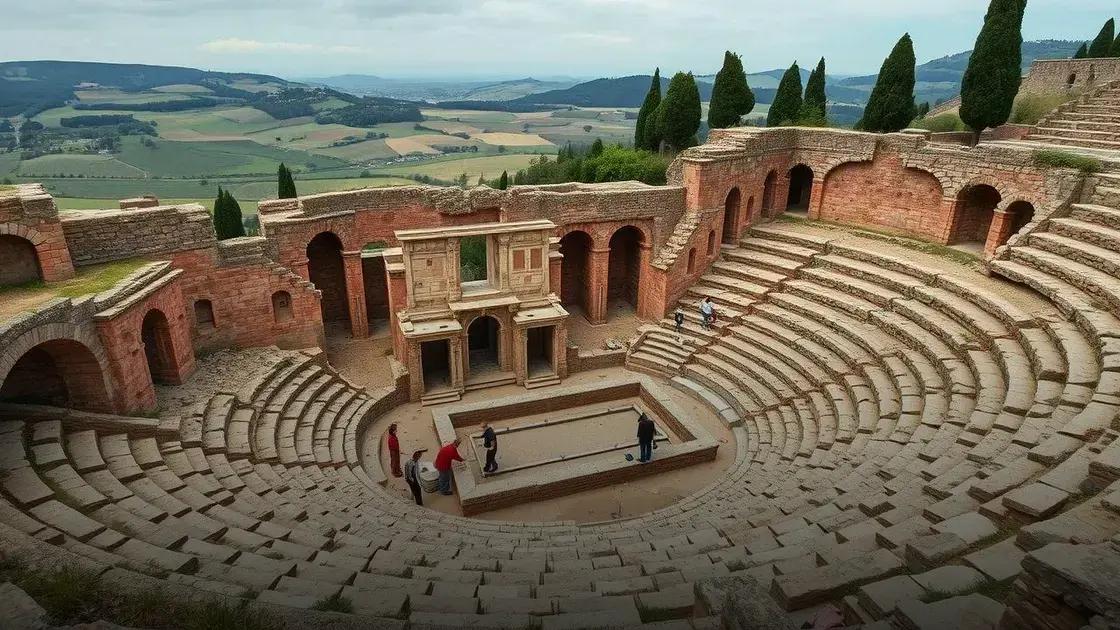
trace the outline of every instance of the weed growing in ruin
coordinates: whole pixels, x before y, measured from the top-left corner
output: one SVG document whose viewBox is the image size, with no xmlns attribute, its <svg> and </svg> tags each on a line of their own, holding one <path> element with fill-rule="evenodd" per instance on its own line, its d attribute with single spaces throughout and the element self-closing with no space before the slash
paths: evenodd
<svg viewBox="0 0 1120 630">
<path fill-rule="evenodd" d="M 345 613 L 349 613 L 353 612 L 353 608 L 351 600 L 338 593 L 331 596 L 321 599 L 314 604 L 312 608 L 319 611 L 325 611 Z"/>
<path fill-rule="evenodd" d="M 1034 163 L 1038 166 L 1044 166 L 1075 169 L 1087 174 L 1098 173 L 1103 169 L 1103 164 L 1099 159 L 1061 150 L 1036 150 L 1033 155 Z"/>
</svg>

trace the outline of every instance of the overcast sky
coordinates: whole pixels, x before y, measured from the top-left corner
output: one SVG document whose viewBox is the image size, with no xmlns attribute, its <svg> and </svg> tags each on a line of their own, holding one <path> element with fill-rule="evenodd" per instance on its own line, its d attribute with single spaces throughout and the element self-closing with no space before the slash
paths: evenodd
<svg viewBox="0 0 1120 630">
<path fill-rule="evenodd" d="M 919 62 L 972 48 L 988 0 L 320 0 L 0 0 L 0 60 L 56 59 L 180 65 L 214 70 L 263 72 L 290 78 L 348 73 L 425 77 L 618 76 L 648 72 L 657 64 L 666 72 L 682 69 L 704 74 L 716 71 L 726 48 L 742 54 L 748 72 L 788 66 L 795 58 L 806 65 L 826 55 L 831 74 L 874 73 L 901 33 L 909 31 L 914 38 Z M 1119 5 L 1113 0 L 1029 0 L 1024 38 L 1090 39 Z"/>
</svg>

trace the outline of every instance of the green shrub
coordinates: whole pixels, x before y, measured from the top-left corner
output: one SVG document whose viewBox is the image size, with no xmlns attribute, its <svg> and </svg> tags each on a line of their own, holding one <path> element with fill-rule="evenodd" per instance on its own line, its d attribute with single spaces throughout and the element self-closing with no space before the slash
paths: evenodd
<svg viewBox="0 0 1120 630">
<path fill-rule="evenodd" d="M 969 127 L 963 122 L 958 114 L 950 112 L 912 122 L 913 126 L 936 133 L 951 132 L 961 132 L 970 131 Z"/>
<path fill-rule="evenodd" d="M 346 613 L 353 613 L 353 607 L 349 598 L 343 597 L 339 592 L 331 596 L 321 599 L 314 604 L 313 610 Z"/>
<path fill-rule="evenodd" d="M 1035 125 L 1055 109 L 1069 100 L 1070 96 L 1059 94 L 1024 94 L 1016 98 L 1009 122 L 1015 124 Z"/>
<path fill-rule="evenodd" d="M 1084 173 L 1096 173 L 1101 171 L 1103 167 L 1101 161 L 1095 158 L 1076 154 L 1071 152 L 1059 150 L 1036 150 L 1033 155 L 1034 163 L 1039 166 L 1076 169 Z"/>
</svg>

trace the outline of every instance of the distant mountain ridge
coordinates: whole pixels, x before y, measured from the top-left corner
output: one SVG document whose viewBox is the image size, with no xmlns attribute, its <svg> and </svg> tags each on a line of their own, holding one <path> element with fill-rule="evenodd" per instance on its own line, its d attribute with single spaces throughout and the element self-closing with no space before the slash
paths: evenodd
<svg viewBox="0 0 1120 630">
<path fill-rule="evenodd" d="M 373 75 L 350 74 L 316 78 L 303 79 L 305 82 L 363 96 L 375 96 L 431 102 L 442 101 L 503 101 L 516 99 L 534 93 L 566 88 L 576 84 L 577 80 L 540 80 L 530 77 L 519 79 L 494 81 L 478 80 L 465 80 L 461 81 L 447 80 L 399 79 L 381 77 Z"/>
</svg>

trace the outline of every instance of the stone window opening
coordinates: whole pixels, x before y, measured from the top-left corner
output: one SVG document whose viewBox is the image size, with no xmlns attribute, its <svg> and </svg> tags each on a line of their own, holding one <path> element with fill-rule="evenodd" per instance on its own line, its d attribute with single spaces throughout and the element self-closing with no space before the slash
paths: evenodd
<svg viewBox="0 0 1120 630">
<path fill-rule="evenodd" d="M 696 250 L 695 248 L 691 248 L 688 253 L 687 264 L 687 272 L 691 274 L 694 272 L 695 266 Z"/>
<path fill-rule="evenodd" d="M 196 326 L 201 331 L 205 331 L 215 329 L 216 325 L 213 307 L 211 300 L 207 299 L 200 299 L 195 302 L 194 306 Z"/>
<path fill-rule="evenodd" d="M 271 299 L 274 318 L 275 323 L 285 323 L 293 320 L 294 316 L 292 307 L 290 294 L 286 291 L 278 291 L 273 294 Z"/>
<path fill-rule="evenodd" d="M 711 230 L 708 236 L 706 253 L 709 258 L 715 254 L 716 233 L 715 230 Z"/>
</svg>

